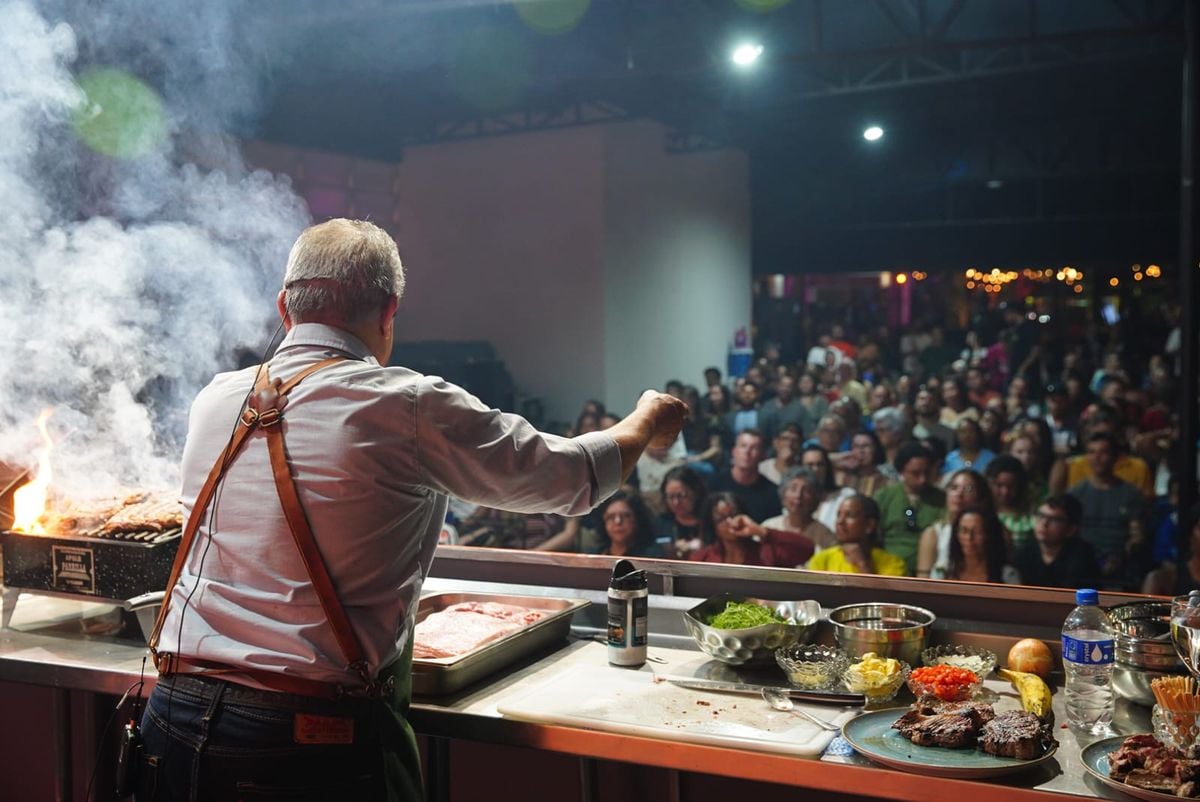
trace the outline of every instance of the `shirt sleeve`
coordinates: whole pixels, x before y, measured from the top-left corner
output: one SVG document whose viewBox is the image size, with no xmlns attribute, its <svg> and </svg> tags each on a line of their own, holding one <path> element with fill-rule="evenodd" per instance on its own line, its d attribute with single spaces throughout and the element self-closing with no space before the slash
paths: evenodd
<svg viewBox="0 0 1200 802">
<path fill-rule="evenodd" d="M 774 553 L 774 564 L 778 567 L 793 567 L 802 566 L 814 555 L 814 543 L 807 535 L 780 529 L 766 528 L 766 535 L 763 539 L 765 543 L 770 545 Z"/>
<path fill-rule="evenodd" d="M 416 446 L 419 468 L 428 487 L 465 500 L 495 508 L 524 513 L 546 512 L 572 516 L 587 513 L 615 491 L 621 482 L 621 460 L 616 440 L 602 431 L 569 438 L 540 432 L 522 417 L 486 407 L 477 397 L 437 377 L 427 377 L 421 382 L 417 394 Z"/>
</svg>

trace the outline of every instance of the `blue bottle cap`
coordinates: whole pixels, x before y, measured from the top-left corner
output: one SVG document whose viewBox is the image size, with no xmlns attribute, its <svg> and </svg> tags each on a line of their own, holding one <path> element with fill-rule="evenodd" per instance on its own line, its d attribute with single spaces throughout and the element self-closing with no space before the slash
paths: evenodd
<svg viewBox="0 0 1200 802">
<path fill-rule="evenodd" d="M 1080 589 L 1076 591 L 1076 604 L 1081 606 L 1098 605 L 1098 592 L 1093 589 Z"/>
</svg>

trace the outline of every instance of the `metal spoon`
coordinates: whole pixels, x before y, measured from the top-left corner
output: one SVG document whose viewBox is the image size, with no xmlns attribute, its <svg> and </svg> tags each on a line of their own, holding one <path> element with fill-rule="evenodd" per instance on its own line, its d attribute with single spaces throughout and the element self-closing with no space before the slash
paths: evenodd
<svg viewBox="0 0 1200 802">
<path fill-rule="evenodd" d="M 776 709 L 781 711 L 790 712 L 807 720 L 829 731 L 840 731 L 841 727 L 810 714 L 803 710 L 795 708 L 792 699 L 778 690 L 764 687 L 761 692 L 763 699 Z"/>
</svg>

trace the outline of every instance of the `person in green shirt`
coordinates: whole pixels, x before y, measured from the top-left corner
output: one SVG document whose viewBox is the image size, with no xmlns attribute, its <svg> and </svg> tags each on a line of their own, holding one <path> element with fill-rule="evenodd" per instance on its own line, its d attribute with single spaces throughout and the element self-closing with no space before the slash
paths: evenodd
<svg viewBox="0 0 1200 802">
<path fill-rule="evenodd" d="M 810 570 L 901 576 L 905 575 L 906 567 L 903 559 L 878 547 L 877 541 L 879 531 L 880 509 L 873 499 L 864 495 L 854 495 L 843 500 L 838 507 L 835 533 L 837 544 L 818 552 L 812 557 L 807 566 Z"/>
<path fill-rule="evenodd" d="M 945 494 L 931 484 L 929 474 L 932 458 L 925 446 L 912 442 L 902 447 L 896 457 L 894 465 L 901 480 L 880 490 L 873 496 L 880 509 L 880 529 L 883 548 L 905 560 L 908 576 L 915 573 L 918 544 L 921 532 L 941 518 L 945 510 Z"/>
</svg>

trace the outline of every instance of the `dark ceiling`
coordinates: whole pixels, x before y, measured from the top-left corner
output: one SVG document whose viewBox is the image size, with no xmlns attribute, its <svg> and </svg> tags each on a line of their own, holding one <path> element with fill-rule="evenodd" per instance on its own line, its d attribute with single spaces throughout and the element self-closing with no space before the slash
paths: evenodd
<svg viewBox="0 0 1200 802">
<path fill-rule="evenodd" d="M 1028 266 L 1154 260 L 1170 264 L 1177 250 L 1183 0 L 461 0 L 257 0 L 238 14 L 237 34 L 261 78 L 265 112 L 239 118 L 237 133 L 384 160 L 402 160 L 409 145 L 644 117 L 665 123 L 669 153 L 735 146 L 748 152 L 751 165 L 755 271 L 761 273 L 897 268 L 957 269 L 967 265 Z M 728 60 L 732 45 L 750 37 L 766 47 L 758 65 L 741 71 Z M 860 133 L 871 122 L 887 129 L 882 141 L 867 144 Z"/>
</svg>

